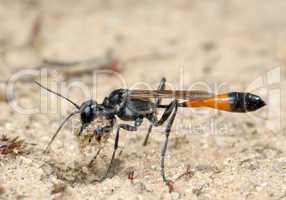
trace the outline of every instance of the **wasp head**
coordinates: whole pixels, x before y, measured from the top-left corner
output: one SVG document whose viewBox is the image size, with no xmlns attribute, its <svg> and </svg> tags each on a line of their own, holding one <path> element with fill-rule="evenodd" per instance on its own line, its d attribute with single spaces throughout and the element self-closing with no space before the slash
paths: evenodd
<svg viewBox="0 0 286 200">
<path fill-rule="evenodd" d="M 97 104 L 96 102 L 92 100 L 87 100 L 89 101 L 85 101 L 80 107 L 80 115 L 82 124 L 88 124 L 92 122 L 93 121 L 97 114 L 96 115 L 97 108 Z"/>
</svg>

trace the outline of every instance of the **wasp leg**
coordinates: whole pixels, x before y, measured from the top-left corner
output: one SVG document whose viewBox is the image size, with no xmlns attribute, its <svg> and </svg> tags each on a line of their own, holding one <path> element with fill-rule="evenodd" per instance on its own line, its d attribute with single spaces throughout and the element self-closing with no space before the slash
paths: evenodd
<svg viewBox="0 0 286 200">
<path fill-rule="evenodd" d="M 94 130 L 94 134 L 97 135 L 102 136 L 103 134 L 107 134 L 111 132 L 113 128 L 116 121 L 116 119 L 115 118 L 111 118 L 110 121 L 110 125 L 104 126 L 106 127 L 97 128 Z M 104 147 L 99 147 L 98 151 L 97 152 L 93 158 L 88 165 L 88 167 L 91 167 L 95 161 L 99 154 L 103 148 Z"/>
<path fill-rule="evenodd" d="M 153 123 L 152 125 L 151 123 L 148 129 L 148 131 L 145 137 L 143 144 L 143 146 L 146 146 L 148 142 L 149 137 L 153 127 Z M 166 79 L 164 78 L 163 77 L 158 88 L 158 90 L 164 90 L 165 88 Z M 161 97 L 160 99 L 159 97 L 155 99 L 155 112 L 156 110 L 158 106 L 159 104 L 160 106 L 161 101 Z"/>
<path fill-rule="evenodd" d="M 110 163 L 107 170 L 105 174 L 102 178 L 97 181 L 100 182 L 101 182 L 106 179 L 112 168 L 113 164 L 117 149 L 118 149 L 119 137 L 120 130 L 121 128 L 126 130 L 129 131 L 137 131 L 137 127 L 138 127 L 142 124 L 143 120 L 143 118 L 137 118 L 135 121 L 135 122 L 134 126 L 133 126 L 126 124 L 119 124 L 117 128 L 115 139 L 114 147 Z"/>
<path fill-rule="evenodd" d="M 108 126 L 97 128 L 94 130 L 94 134 L 97 135 L 102 136 L 103 135 L 111 132 L 113 128 L 113 125 L 108 125 Z"/>
<path fill-rule="evenodd" d="M 170 118 L 166 127 L 165 132 L 165 141 L 162 147 L 161 154 L 161 175 L 164 182 L 165 183 L 168 185 L 170 184 L 170 181 L 166 178 L 165 171 L 165 157 L 168 144 L 169 138 L 169 137 L 174 120 L 176 116 L 178 105 L 177 101 L 175 100 L 173 104 L 171 104 L 172 106 L 172 111 L 170 115 Z"/>
<path fill-rule="evenodd" d="M 92 167 L 92 166 L 95 161 L 97 157 L 100 153 L 102 149 L 102 147 L 99 147 L 99 148 L 96 153 L 95 155 L 90 162 L 89 161 L 88 167 Z"/>
<path fill-rule="evenodd" d="M 179 107 L 178 106 L 177 100 L 175 100 L 173 101 L 168 105 L 166 107 L 164 112 L 159 120 L 157 119 L 157 115 L 155 113 L 147 117 L 147 118 L 152 124 L 152 125 L 156 127 L 159 126 L 163 125 L 165 122 L 166 121 L 168 120 L 172 113 L 175 106 Z"/>
<path fill-rule="evenodd" d="M 166 178 L 165 171 L 165 157 L 168 144 L 168 141 L 172 126 L 177 112 L 178 104 L 177 100 L 174 100 L 167 106 L 160 120 L 158 122 L 156 115 L 153 115 L 153 118 L 149 119 L 154 121 L 152 122 L 154 126 L 158 126 L 163 125 L 163 123 L 169 119 L 168 123 L 165 130 L 165 141 L 162 147 L 161 154 L 161 164 L 160 162 L 161 170 L 161 175 L 164 182 L 165 183 L 170 187 L 171 187 L 170 184 L 171 182 Z"/>
</svg>

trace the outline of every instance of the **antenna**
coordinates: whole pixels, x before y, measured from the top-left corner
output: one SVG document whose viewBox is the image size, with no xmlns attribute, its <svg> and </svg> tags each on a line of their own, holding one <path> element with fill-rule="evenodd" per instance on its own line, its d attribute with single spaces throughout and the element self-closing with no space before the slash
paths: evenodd
<svg viewBox="0 0 286 200">
<path fill-rule="evenodd" d="M 72 104 L 78 109 L 80 109 L 80 106 L 78 105 L 74 102 L 66 97 L 65 97 L 62 95 L 58 93 L 53 91 L 50 89 L 45 87 L 38 82 L 34 80 L 35 83 L 42 88 L 48 91 L 49 92 L 50 92 L 66 100 Z"/>
<path fill-rule="evenodd" d="M 49 149 L 49 148 L 56 137 L 60 131 L 61 129 L 68 120 L 73 116 L 78 113 L 80 112 L 78 111 L 76 111 L 72 113 L 67 116 L 60 125 L 57 130 L 53 136 L 50 140 L 47 146 L 44 151 L 44 153 L 47 153 Z"/>
</svg>

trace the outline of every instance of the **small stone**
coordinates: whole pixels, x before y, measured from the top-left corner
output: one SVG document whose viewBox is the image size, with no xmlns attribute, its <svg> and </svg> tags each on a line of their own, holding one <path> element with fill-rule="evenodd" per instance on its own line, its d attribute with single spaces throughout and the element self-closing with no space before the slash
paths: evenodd
<svg viewBox="0 0 286 200">
<path fill-rule="evenodd" d="M 53 183 L 52 189 L 51 190 L 51 194 L 63 193 L 66 189 L 68 187 L 64 184 L 66 183 L 60 182 L 56 182 L 58 183 Z"/>
<path fill-rule="evenodd" d="M 180 194 L 176 192 L 172 192 L 171 194 L 171 198 L 172 200 L 176 200 L 180 199 Z"/>
</svg>

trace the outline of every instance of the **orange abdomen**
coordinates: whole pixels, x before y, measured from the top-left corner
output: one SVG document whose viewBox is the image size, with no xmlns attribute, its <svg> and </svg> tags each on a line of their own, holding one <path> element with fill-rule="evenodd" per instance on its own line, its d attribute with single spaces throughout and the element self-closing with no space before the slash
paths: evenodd
<svg viewBox="0 0 286 200">
<path fill-rule="evenodd" d="M 181 105 L 184 107 L 208 107 L 216 109 L 221 110 L 232 112 L 247 112 L 254 111 L 264 106 L 265 102 L 258 96 L 250 93 L 234 92 L 223 94 L 222 94 L 214 96 L 209 98 L 195 99 L 183 102 Z"/>
<path fill-rule="evenodd" d="M 231 108 L 229 96 L 226 94 L 222 94 L 211 98 L 204 99 L 200 99 L 192 100 L 185 102 L 186 107 L 208 107 L 218 109 L 218 110 L 231 111 Z"/>
</svg>

